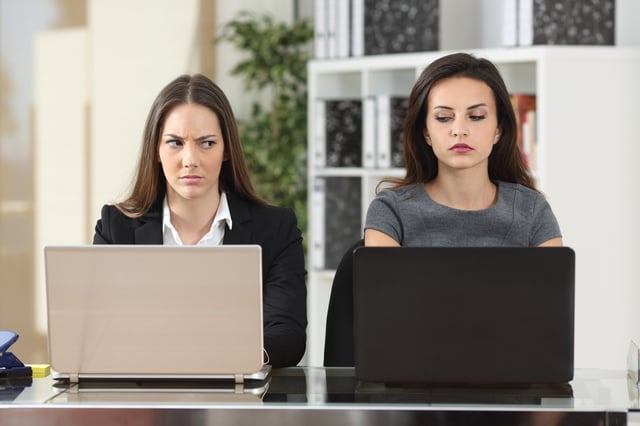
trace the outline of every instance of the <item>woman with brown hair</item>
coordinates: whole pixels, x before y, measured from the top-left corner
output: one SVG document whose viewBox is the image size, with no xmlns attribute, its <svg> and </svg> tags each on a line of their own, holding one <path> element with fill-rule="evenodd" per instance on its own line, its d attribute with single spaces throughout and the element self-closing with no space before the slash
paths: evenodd
<svg viewBox="0 0 640 426">
<path fill-rule="evenodd" d="M 257 195 L 250 181 L 234 115 L 227 97 L 219 87 L 204 75 L 182 75 L 163 88 L 153 103 L 146 121 L 141 152 L 131 193 L 124 201 L 103 207 L 95 228 L 93 244 L 149 244 L 182 245 L 258 244 L 262 249 L 264 342 L 266 360 L 275 367 L 295 366 L 304 354 L 306 343 L 306 289 L 302 238 L 293 209 L 271 206 Z"/>
<path fill-rule="evenodd" d="M 524 164 L 516 139 L 517 131 L 515 115 L 506 86 L 496 67 L 490 61 L 462 53 L 455 53 L 437 59 L 424 70 L 412 89 L 403 131 L 406 174 L 404 178 L 389 178 L 380 182 L 390 186 L 379 192 L 369 207 L 365 226 L 365 246 L 533 246 L 562 245 L 562 236 L 555 216 L 543 195 L 537 190 Z"/>
</svg>

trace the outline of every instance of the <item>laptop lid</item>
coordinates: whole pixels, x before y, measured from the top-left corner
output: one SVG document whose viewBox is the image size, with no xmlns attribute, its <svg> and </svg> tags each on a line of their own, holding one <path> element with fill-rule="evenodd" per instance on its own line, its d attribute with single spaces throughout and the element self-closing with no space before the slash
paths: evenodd
<svg viewBox="0 0 640 426">
<path fill-rule="evenodd" d="M 247 378 L 264 379 L 269 368 L 263 366 L 263 344 L 261 247 L 256 245 L 189 246 L 133 245 L 87 245 L 83 246 L 48 246 L 44 248 L 48 315 L 48 338 L 50 363 L 57 377 L 68 377 L 73 380 L 86 378 L 232 378 L 240 382 Z"/>
<path fill-rule="evenodd" d="M 354 251 L 354 342 L 356 378 L 363 381 L 405 384 L 500 384 L 565 383 L 573 379 L 574 341 L 574 284 L 575 254 L 569 247 L 530 248 L 463 248 L 425 247 L 417 248 L 363 247 Z"/>
</svg>

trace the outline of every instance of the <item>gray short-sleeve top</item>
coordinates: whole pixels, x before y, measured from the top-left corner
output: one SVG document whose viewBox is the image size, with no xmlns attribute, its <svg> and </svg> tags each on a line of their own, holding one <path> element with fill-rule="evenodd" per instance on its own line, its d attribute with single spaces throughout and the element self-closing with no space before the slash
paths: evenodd
<svg viewBox="0 0 640 426">
<path fill-rule="evenodd" d="M 392 190 L 382 190 L 370 204 L 366 215 L 365 229 L 374 229 L 388 235 L 404 246 L 536 246 L 552 238 L 561 237 L 560 229 L 554 213 L 543 195 L 522 185 L 499 181 L 497 202 L 487 209 L 475 211 L 458 210 L 437 203 L 430 198 L 423 184 L 416 184 Z"/>
</svg>

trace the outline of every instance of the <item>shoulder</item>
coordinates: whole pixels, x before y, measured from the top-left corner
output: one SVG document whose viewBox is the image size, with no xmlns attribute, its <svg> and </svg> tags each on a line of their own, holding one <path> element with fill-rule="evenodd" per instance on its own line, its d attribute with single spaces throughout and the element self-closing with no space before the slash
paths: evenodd
<svg viewBox="0 0 640 426">
<path fill-rule="evenodd" d="M 499 181 L 498 184 L 500 196 L 511 202 L 519 211 L 528 211 L 532 212 L 547 204 L 546 199 L 542 193 L 522 185 L 514 183 Z"/>
<path fill-rule="evenodd" d="M 260 218 L 266 222 L 274 224 L 278 224 L 295 225 L 297 222 L 296 214 L 292 208 L 269 205 L 264 205 L 256 204 L 252 207 L 254 218 L 256 217 Z"/>
<path fill-rule="evenodd" d="M 126 243 L 134 240 L 132 236 L 133 235 L 134 221 L 123 213 L 112 204 L 106 204 L 102 206 L 100 218 L 97 222 L 95 227 L 95 231 L 93 239 L 94 244 L 113 244 Z"/>
<path fill-rule="evenodd" d="M 293 209 L 286 207 L 280 207 L 272 205 L 258 203 L 238 197 L 234 195 L 227 194 L 230 209 L 233 220 L 246 221 L 253 221 L 266 224 L 274 224 L 283 222 L 295 225 L 297 222 L 296 215 Z"/>
<path fill-rule="evenodd" d="M 228 197 L 232 223 L 232 228 L 225 236 L 225 243 L 231 244 L 244 243 L 254 243 L 262 245 L 264 258 L 270 258 L 288 247 L 294 250 L 300 249 L 300 253 L 303 253 L 301 242 L 302 234 L 299 228 L 294 209 L 263 204 L 235 197 Z"/>
<path fill-rule="evenodd" d="M 132 223 L 133 219 L 127 216 L 118 209 L 115 205 L 111 204 L 104 204 L 101 210 L 101 221 L 103 226 L 113 225 L 112 227 L 122 224 L 123 225 L 128 223 Z"/>
<path fill-rule="evenodd" d="M 368 227 L 374 227 L 376 223 L 381 222 L 395 221 L 401 222 L 413 216 L 419 209 L 418 205 L 424 201 L 424 198 L 420 196 L 420 189 L 424 194 L 424 187 L 418 183 L 393 189 L 386 189 L 379 192 L 369 205 L 366 217 L 366 222 Z"/>
<path fill-rule="evenodd" d="M 126 232 L 130 231 L 135 228 L 138 221 L 138 219 L 134 219 L 126 215 L 122 212 L 113 204 L 104 204 L 101 210 L 100 218 L 97 222 L 96 227 L 96 233 L 104 235 L 108 240 L 115 241 L 115 236 L 121 234 L 123 231 Z"/>
<path fill-rule="evenodd" d="M 141 241 L 145 241 L 149 243 L 162 243 L 162 237 L 161 231 L 162 217 L 161 207 L 155 206 L 149 211 L 140 217 L 130 217 L 123 213 L 114 204 L 107 204 L 102 207 L 100 219 L 96 222 L 94 237 L 94 243 L 109 244 L 128 244 L 141 243 Z M 139 232 L 142 228 L 145 232 Z M 141 238 L 140 242 L 137 238 Z"/>
<path fill-rule="evenodd" d="M 390 189 L 385 189 L 379 192 L 375 198 L 378 200 L 391 202 L 394 204 L 412 199 L 420 192 L 421 186 L 418 184 L 411 184 L 413 185 L 403 186 L 398 188 Z"/>
<path fill-rule="evenodd" d="M 379 192 L 370 204 L 369 209 L 373 214 L 376 213 L 394 212 L 394 214 L 401 215 L 405 213 L 415 211 L 416 205 L 425 201 L 421 194 L 425 194 L 424 187 L 420 184 L 411 184 L 413 185 L 404 186 L 397 188 L 389 189 L 385 189 Z"/>
<path fill-rule="evenodd" d="M 149 221 L 162 220 L 162 208 L 161 204 L 156 204 L 146 213 L 138 217 L 131 217 L 125 214 L 113 204 L 104 204 L 101 210 L 101 218 L 102 222 L 106 222 L 113 225 L 120 225 L 124 226 L 129 225 L 131 226 Z"/>
<path fill-rule="evenodd" d="M 501 191 L 515 193 L 524 197 L 532 199 L 540 198 L 544 198 L 543 194 L 540 192 L 520 184 L 510 182 L 498 181 L 498 185 Z"/>
</svg>

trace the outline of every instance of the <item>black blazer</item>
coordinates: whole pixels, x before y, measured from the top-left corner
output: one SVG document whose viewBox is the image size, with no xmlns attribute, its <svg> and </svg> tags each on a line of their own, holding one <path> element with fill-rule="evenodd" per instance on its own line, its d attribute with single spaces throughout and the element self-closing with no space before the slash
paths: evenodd
<svg viewBox="0 0 640 426">
<path fill-rule="evenodd" d="M 264 343 L 271 364 L 275 367 L 294 366 L 299 362 L 305 352 L 307 319 L 306 310 L 306 291 L 303 247 L 301 233 L 297 226 L 297 220 L 293 209 L 259 205 L 252 203 L 231 194 L 226 194 L 233 222 L 233 229 L 226 228 L 223 244 L 258 244 L 262 247 Z M 162 202 L 158 202 L 147 214 L 139 218 L 129 218 L 112 205 L 103 206 L 100 219 L 96 223 L 93 244 L 163 244 L 162 221 Z"/>
</svg>

